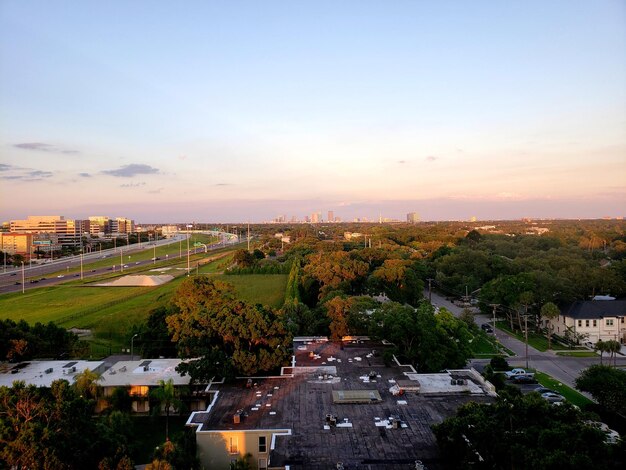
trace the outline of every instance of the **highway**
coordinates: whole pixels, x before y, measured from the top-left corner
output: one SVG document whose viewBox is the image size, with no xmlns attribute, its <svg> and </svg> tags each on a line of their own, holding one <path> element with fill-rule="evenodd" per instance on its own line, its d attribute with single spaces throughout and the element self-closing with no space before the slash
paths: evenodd
<svg viewBox="0 0 626 470">
<path fill-rule="evenodd" d="M 27 290 L 37 287 L 53 285 L 80 277 L 80 273 L 70 272 L 80 267 L 81 262 L 80 255 L 69 257 L 61 258 L 52 262 L 29 266 L 25 263 L 24 270 L 24 284 L 22 284 L 22 267 L 7 267 L 7 271 L 0 273 L 0 294 L 12 292 L 21 292 L 23 287 Z M 175 237 L 148 243 L 137 244 L 89 253 L 83 255 L 83 278 L 95 277 L 113 271 L 120 272 L 120 253 L 125 264 L 123 270 L 144 266 L 155 266 L 154 260 L 129 261 L 129 257 L 134 253 L 143 252 L 147 250 L 151 250 L 155 247 L 172 244 L 187 239 L 188 234 L 180 234 Z M 199 247 L 190 247 L 190 256 L 205 251 L 218 249 L 238 241 L 230 238 L 229 240 L 216 244 Z M 111 266 L 92 268 L 88 264 L 107 258 L 111 260 Z M 181 257 L 177 254 L 168 258 L 157 261 L 156 265 Z M 185 246 L 182 253 L 182 258 L 187 257 L 187 251 Z"/>
</svg>

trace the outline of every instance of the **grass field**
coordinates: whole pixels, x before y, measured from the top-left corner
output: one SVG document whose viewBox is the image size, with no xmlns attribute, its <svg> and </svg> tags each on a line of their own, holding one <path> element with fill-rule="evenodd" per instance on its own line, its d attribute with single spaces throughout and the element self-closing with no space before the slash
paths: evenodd
<svg viewBox="0 0 626 470">
<path fill-rule="evenodd" d="M 536 372 L 535 377 L 540 384 L 562 395 L 568 402 L 581 408 L 584 406 L 593 402 L 580 393 L 550 376 L 542 372 Z"/>
<path fill-rule="evenodd" d="M 178 276 L 172 281 L 159 287 L 100 287 L 88 286 L 95 282 L 118 277 L 120 273 L 109 272 L 102 276 L 83 281 L 73 278 L 68 282 L 59 285 L 29 289 L 25 294 L 18 292 L 0 296 L 0 317 L 26 321 L 32 324 L 39 322 L 46 323 L 51 321 L 65 328 L 91 329 L 91 336 L 86 338 L 92 345 L 92 355 L 102 355 L 128 348 L 130 332 L 134 326 L 143 322 L 151 310 L 169 302 L 174 292 L 187 276 L 176 267 L 186 267 L 186 258 L 173 259 L 164 264 L 172 268 L 171 273 Z M 191 275 L 202 274 L 212 275 L 235 286 L 238 297 L 251 303 L 259 303 L 277 308 L 283 305 L 287 275 L 237 275 L 226 276 L 221 274 L 232 262 L 232 247 L 225 251 L 194 255 L 191 259 Z M 132 264 L 125 273 L 148 273 L 152 266 L 132 268 Z M 152 250 L 147 250 L 151 253 L 141 253 L 142 259 L 152 258 Z M 104 262 L 111 263 L 107 260 L 98 260 L 95 264 Z M 91 263 L 84 268 L 94 269 Z"/>
<path fill-rule="evenodd" d="M 273 274 L 269 275 L 263 274 L 251 274 L 249 275 L 222 275 L 218 278 L 233 285 L 239 297 L 244 300 L 254 304 L 263 304 L 276 308 L 280 308 L 284 302 L 284 297 L 288 276 L 285 274 Z"/>
<path fill-rule="evenodd" d="M 592 351 L 560 351 L 555 353 L 558 356 L 581 357 L 596 357 L 599 355 L 598 354 Z"/>
<path fill-rule="evenodd" d="M 547 351 L 548 347 L 548 343 L 547 338 L 534 332 L 529 331 L 528 340 L 528 344 L 532 347 L 540 351 Z M 515 331 L 515 332 L 510 329 L 510 325 L 504 321 L 496 321 L 497 328 L 501 329 L 507 332 L 519 340 L 525 343 L 525 337 L 521 332 Z M 554 348 L 556 344 L 554 340 L 552 342 L 552 347 Z M 559 350 L 562 347 L 559 345 Z"/>
</svg>

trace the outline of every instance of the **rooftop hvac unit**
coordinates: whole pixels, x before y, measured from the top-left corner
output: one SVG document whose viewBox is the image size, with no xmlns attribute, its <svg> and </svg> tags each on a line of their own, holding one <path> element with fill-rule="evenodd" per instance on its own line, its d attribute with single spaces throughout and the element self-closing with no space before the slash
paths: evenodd
<svg viewBox="0 0 626 470">
<path fill-rule="evenodd" d="M 44 373 L 49 374 L 53 372 L 53 368 L 49 368 L 44 371 L 46 372 Z"/>
<path fill-rule="evenodd" d="M 143 371 L 146 372 L 150 371 L 149 370 L 149 366 L 147 365 L 143 367 Z"/>
<path fill-rule="evenodd" d="M 235 413 L 233 416 L 233 423 L 235 424 L 239 424 L 241 421 L 241 414 L 239 413 Z"/>
</svg>

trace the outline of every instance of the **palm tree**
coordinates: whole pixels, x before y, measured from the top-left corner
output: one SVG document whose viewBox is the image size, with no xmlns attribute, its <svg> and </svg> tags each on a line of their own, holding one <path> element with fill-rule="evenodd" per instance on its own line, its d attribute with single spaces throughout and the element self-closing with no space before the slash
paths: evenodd
<svg viewBox="0 0 626 470">
<path fill-rule="evenodd" d="M 166 441 L 169 440 L 169 416 L 171 407 L 178 409 L 181 404 L 177 391 L 174 386 L 172 378 L 171 378 L 166 381 L 162 380 L 159 381 L 159 387 L 152 390 L 150 394 L 159 404 L 161 406 L 165 408 L 166 416 Z"/>
<path fill-rule="evenodd" d="M 609 340 L 605 342 L 607 352 L 611 353 L 610 354 L 609 363 L 610 366 L 611 360 L 612 358 L 615 367 L 616 363 L 616 355 L 621 349 L 621 345 L 618 341 L 614 340 Z"/>
<path fill-rule="evenodd" d="M 102 380 L 101 375 L 87 368 L 83 372 L 77 373 L 74 378 L 74 386 L 80 395 L 89 398 L 97 399 L 99 388 L 98 382 Z"/>
<path fill-rule="evenodd" d="M 558 307 L 552 302 L 548 302 L 542 306 L 541 311 L 541 317 L 547 319 L 547 328 L 548 346 L 548 350 L 552 349 L 551 348 L 551 344 L 552 326 L 550 320 L 556 318 L 560 315 L 560 311 Z"/>
<path fill-rule="evenodd" d="M 601 366 L 603 363 L 603 353 L 607 351 L 607 347 L 604 341 L 600 340 L 599 340 L 595 343 L 594 348 L 594 350 L 600 352 L 601 362 Z"/>
</svg>

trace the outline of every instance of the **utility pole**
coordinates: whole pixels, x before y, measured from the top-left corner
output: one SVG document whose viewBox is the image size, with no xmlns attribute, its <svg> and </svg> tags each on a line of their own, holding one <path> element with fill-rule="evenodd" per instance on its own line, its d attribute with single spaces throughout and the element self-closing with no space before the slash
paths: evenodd
<svg viewBox="0 0 626 470">
<path fill-rule="evenodd" d="M 433 304 L 432 303 L 432 281 L 435 279 L 429 278 L 427 279 L 428 283 L 429 303 Z"/>
<path fill-rule="evenodd" d="M 526 369 L 530 368 L 529 367 L 528 350 L 528 332 L 527 321 L 528 315 L 526 314 L 524 315 L 525 327 L 525 349 L 526 365 Z"/>
<path fill-rule="evenodd" d="M 248 253 L 250 250 L 250 226 L 248 221 L 247 226 L 247 247 Z"/>
<path fill-rule="evenodd" d="M 493 326 L 494 334 L 495 336 L 496 328 L 496 324 L 495 326 L 496 320 L 496 312 L 497 306 L 498 308 L 500 304 L 490 304 L 490 305 L 493 309 Z"/>
</svg>

